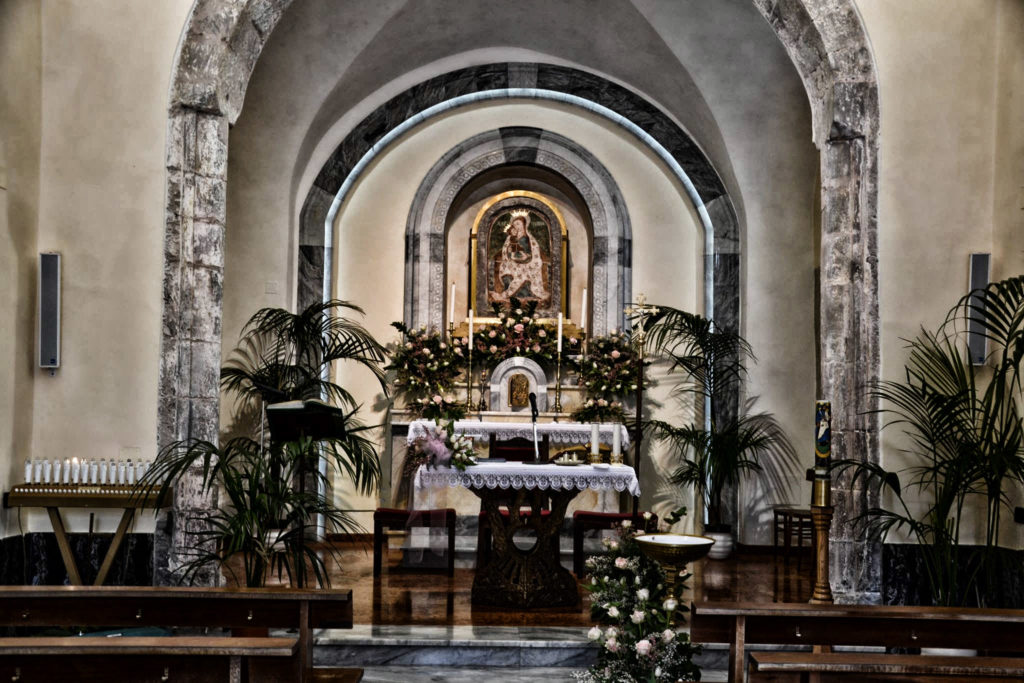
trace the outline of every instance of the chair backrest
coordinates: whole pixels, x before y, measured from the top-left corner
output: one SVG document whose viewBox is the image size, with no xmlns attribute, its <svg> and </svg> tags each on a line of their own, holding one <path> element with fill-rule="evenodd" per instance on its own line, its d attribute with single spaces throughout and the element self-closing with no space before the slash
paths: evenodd
<svg viewBox="0 0 1024 683">
<path fill-rule="evenodd" d="M 522 438 L 515 438 L 504 441 L 497 441 L 492 433 L 489 443 L 489 456 L 493 458 L 502 458 L 511 462 L 521 462 L 534 460 L 534 445 L 530 439 Z M 548 444 L 546 438 L 538 443 L 541 460 L 548 460 Z"/>
</svg>

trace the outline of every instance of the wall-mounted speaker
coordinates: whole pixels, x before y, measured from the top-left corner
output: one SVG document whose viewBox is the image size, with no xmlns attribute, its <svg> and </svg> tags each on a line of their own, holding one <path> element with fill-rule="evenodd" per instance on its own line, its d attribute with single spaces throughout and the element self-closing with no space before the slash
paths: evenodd
<svg viewBox="0 0 1024 683">
<path fill-rule="evenodd" d="M 968 351 L 973 364 L 980 365 L 984 363 L 987 353 L 987 340 L 983 323 L 984 313 L 984 301 L 977 297 L 972 297 L 968 328 Z M 969 290 L 973 291 L 984 288 L 989 284 L 990 272 L 990 254 L 984 253 L 971 253 L 970 257 Z"/>
<path fill-rule="evenodd" d="M 61 257 L 59 253 L 39 253 L 37 298 L 37 313 L 38 329 L 37 333 L 38 349 L 38 363 L 41 368 L 60 368 L 61 340 L 60 320 L 61 316 Z"/>
</svg>

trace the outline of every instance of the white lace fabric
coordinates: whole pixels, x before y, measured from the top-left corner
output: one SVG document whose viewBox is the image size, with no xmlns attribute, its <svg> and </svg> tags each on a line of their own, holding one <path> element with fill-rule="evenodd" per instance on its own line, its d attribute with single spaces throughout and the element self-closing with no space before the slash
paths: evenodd
<svg viewBox="0 0 1024 683">
<path fill-rule="evenodd" d="M 463 472 L 448 467 L 434 468 L 420 466 L 415 475 L 414 487 L 418 492 L 428 488 L 449 487 L 519 489 L 585 490 L 583 489 L 627 491 L 634 496 L 640 495 L 640 488 L 634 469 L 628 466 L 612 466 L 605 468 L 596 468 L 590 465 L 562 466 L 552 464 L 536 465 L 509 462 L 505 463 L 484 463 L 469 467 Z"/>
<path fill-rule="evenodd" d="M 476 440 L 488 440 L 493 433 L 498 441 L 506 441 L 515 438 L 533 439 L 533 427 L 531 422 L 484 422 L 473 420 L 459 420 L 454 423 L 455 433 L 465 435 Z M 548 437 L 551 443 L 587 444 L 591 437 L 591 424 L 574 422 L 537 423 L 538 438 Z M 623 424 L 602 423 L 599 427 L 600 442 L 606 444 L 613 444 L 614 429 L 620 429 L 621 447 L 624 452 L 630 444 L 628 431 Z M 428 430 L 434 429 L 435 425 L 431 420 L 416 420 L 409 424 L 407 441 L 411 444 L 415 439 L 425 436 Z"/>
</svg>

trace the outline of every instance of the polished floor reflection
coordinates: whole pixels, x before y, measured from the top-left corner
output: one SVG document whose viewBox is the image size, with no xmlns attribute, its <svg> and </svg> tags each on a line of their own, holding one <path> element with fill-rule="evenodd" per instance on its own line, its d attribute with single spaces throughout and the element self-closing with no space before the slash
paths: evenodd
<svg viewBox="0 0 1024 683">
<path fill-rule="evenodd" d="M 339 554 L 331 564 L 331 580 L 334 587 L 344 587 L 353 589 L 354 619 L 356 624 L 437 626 L 454 625 L 529 627 L 534 626 L 587 627 L 591 626 L 589 594 L 581 586 L 581 603 L 579 608 L 523 610 L 474 607 L 469 603 L 474 570 L 456 568 L 454 577 L 450 577 L 442 570 L 407 569 L 399 566 L 400 553 L 391 552 L 382 575 L 375 580 L 372 570 L 372 549 L 370 544 L 339 544 Z M 773 558 L 772 554 L 759 549 L 742 551 L 725 560 L 700 560 L 690 568 L 693 574 L 683 599 L 695 602 L 805 602 L 810 598 L 812 586 L 811 565 L 808 556 L 798 565 L 796 558 Z"/>
</svg>

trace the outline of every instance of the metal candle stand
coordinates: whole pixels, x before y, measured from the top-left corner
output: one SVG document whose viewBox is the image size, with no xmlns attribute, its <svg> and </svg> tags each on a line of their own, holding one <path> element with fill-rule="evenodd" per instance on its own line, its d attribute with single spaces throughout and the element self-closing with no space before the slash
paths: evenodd
<svg viewBox="0 0 1024 683">
<path fill-rule="evenodd" d="M 557 354 L 556 373 L 555 398 L 554 409 L 555 414 L 561 414 L 562 410 L 561 399 L 561 387 L 562 381 L 561 377 L 562 359 L 562 354 L 560 350 Z"/>
<path fill-rule="evenodd" d="M 810 603 L 821 604 L 829 604 L 834 602 L 830 585 L 829 566 L 829 533 L 834 511 L 831 500 L 830 455 L 831 447 L 831 406 L 829 401 L 817 401 L 816 408 L 815 477 L 813 482 L 811 510 L 815 536 L 816 560 L 815 582 Z"/>
</svg>

